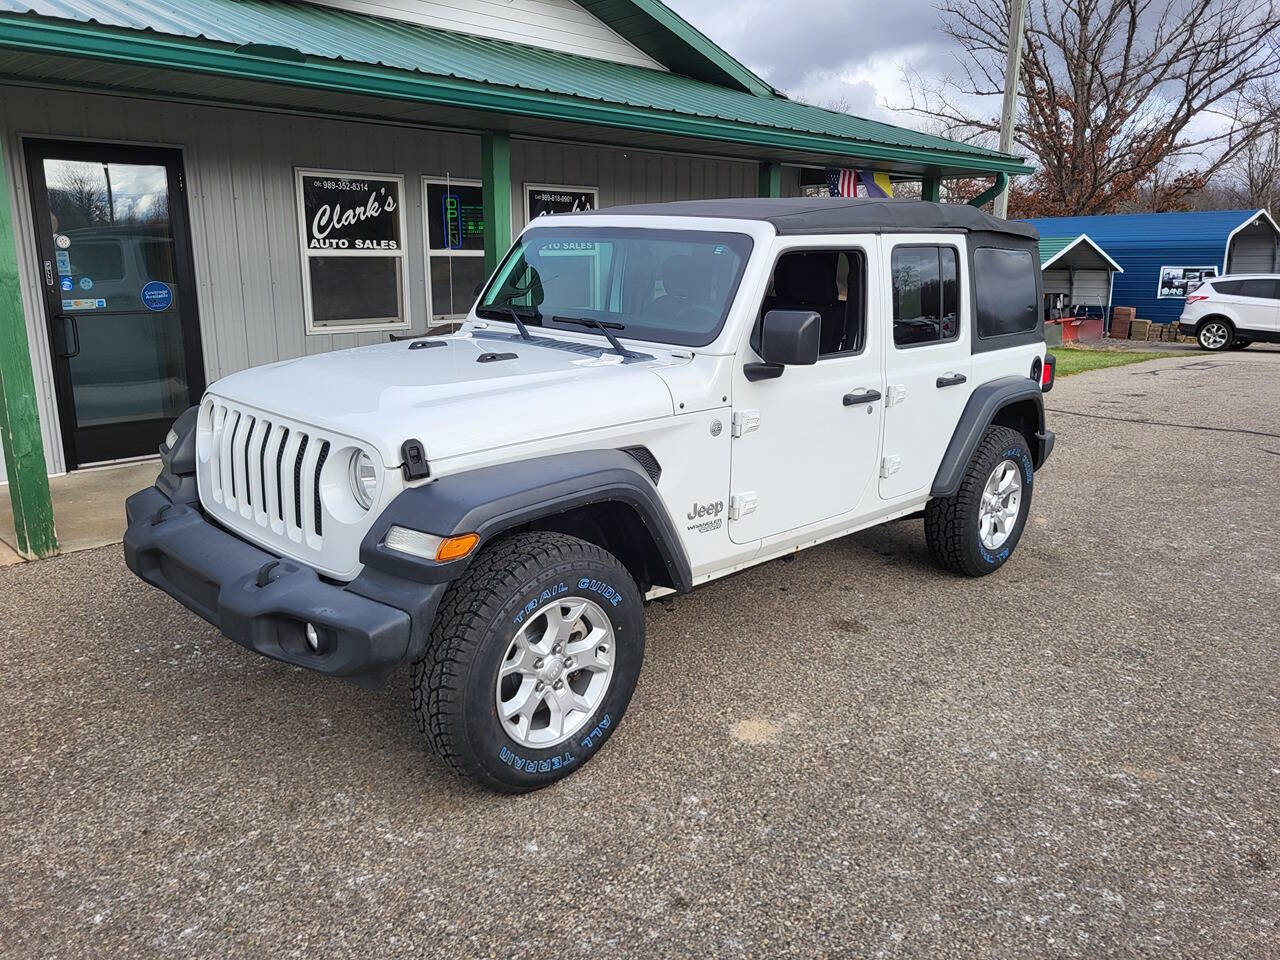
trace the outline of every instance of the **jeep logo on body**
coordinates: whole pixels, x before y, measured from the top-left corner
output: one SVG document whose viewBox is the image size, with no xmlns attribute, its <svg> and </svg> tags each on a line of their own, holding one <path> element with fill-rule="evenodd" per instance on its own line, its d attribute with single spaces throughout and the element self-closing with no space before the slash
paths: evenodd
<svg viewBox="0 0 1280 960">
<path fill-rule="evenodd" d="M 690 521 L 706 517 L 714 517 L 719 515 L 724 510 L 724 503 L 722 500 L 704 504 L 699 504 L 695 502 L 687 517 Z"/>
</svg>

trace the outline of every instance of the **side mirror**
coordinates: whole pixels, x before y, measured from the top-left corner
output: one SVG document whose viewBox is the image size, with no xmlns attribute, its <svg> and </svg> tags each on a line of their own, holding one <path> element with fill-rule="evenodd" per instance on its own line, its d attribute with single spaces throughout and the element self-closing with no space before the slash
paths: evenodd
<svg viewBox="0 0 1280 960">
<path fill-rule="evenodd" d="M 821 317 L 818 313 L 810 311 L 772 310 L 765 315 L 762 322 L 760 353 L 764 363 L 747 363 L 743 371 L 749 381 L 780 377 L 786 365 L 814 365 L 819 357 Z"/>
</svg>

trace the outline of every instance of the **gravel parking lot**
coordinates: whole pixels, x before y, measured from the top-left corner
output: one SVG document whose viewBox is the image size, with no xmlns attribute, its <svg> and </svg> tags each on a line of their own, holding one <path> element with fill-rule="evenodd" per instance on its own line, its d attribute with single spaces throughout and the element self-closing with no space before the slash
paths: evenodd
<svg viewBox="0 0 1280 960">
<path fill-rule="evenodd" d="M 1182 355 L 1064 380 L 1048 398 L 1058 449 L 1037 483 L 1030 527 L 1011 565 L 982 582 L 941 575 L 928 561 L 919 520 L 866 532 L 650 607 L 648 661 L 625 723 L 599 758 L 559 786 L 524 798 L 494 797 L 450 776 L 432 759 L 409 714 L 406 677 L 373 693 L 254 657 L 127 573 L 116 547 L 0 570 L 0 955 L 7 957 L 138 956 L 567 957 L 1280 957 L 1280 508 L 1280 352 L 1257 348 L 1224 356 Z"/>
</svg>

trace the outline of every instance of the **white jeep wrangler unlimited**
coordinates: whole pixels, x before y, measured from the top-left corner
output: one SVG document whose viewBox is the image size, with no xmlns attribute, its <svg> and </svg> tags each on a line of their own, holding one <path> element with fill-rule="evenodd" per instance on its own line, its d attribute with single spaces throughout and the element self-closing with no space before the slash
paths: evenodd
<svg viewBox="0 0 1280 960">
<path fill-rule="evenodd" d="M 906 201 L 785 199 L 681 202 L 540 219 L 523 231 L 457 334 L 363 347 L 246 370 L 221 380 L 177 422 L 161 450 L 163 469 L 155 485 L 129 498 L 125 556 L 130 568 L 251 650 L 300 666 L 372 685 L 402 663 L 412 664 L 412 703 L 421 730 L 447 766 L 496 790 L 523 791 L 547 785 L 585 763 L 618 727 L 638 679 L 644 647 L 643 603 L 890 519 L 922 514 L 931 553 L 950 571 L 980 577 L 1005 564 L 1023 535 L 1036 471 L 1052 450 L 1041 394 L 1053 384 L 1053 362 L 1044 347 L 1036 233 L 1027 225 L 996 220 L 970 207 Z"/>
</svg>

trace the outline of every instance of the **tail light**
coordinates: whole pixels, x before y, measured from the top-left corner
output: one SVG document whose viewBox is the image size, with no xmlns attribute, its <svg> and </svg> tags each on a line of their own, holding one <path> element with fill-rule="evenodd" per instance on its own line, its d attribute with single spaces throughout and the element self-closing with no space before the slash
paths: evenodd
<svg viewBox="0 0 1280 960">
<path fill-rule="evenodd" d="M 1046 393 L 1050 391 L 1054 384 L 1056 368 L 1056 359 L 1052 353 L 1047 353 L 1042 364 L 1039 377 L 1042 393 Z"/>
<path fill-rule="evenodd" d="M 1186 296 L 1185 301 L 1188 304 L 1207 300 L 1209 299 L 1208 295 L 1192 294 Z"/>
</svg>

